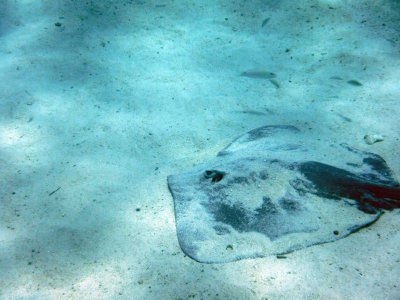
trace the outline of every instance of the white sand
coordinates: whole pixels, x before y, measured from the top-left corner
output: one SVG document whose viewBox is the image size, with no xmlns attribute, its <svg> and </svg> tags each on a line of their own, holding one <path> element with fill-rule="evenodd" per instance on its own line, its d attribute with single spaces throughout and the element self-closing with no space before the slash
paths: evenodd
<svg viewBox="0 0 400 300">
<path fill-rule="evenodd" d="M 310 139 L 321 137 L 382 155 L 399 179 L 400 173 L 400 36 L 399 32 L 400 2 L 395 0 L 233 1 L 64 1 L 0 0 L 0 299 L 400 299 L 400 216 L 397 210 L 386 214 L 372 226 L 337 242 L 308 248 L 289 255 L 286 260 L 272 257 L 212 265 L 200 264 L 184 256 L 177 242 L 172 198 L 166 185 L 166 176 L 186 169 L 214 155 L 237 136 L 256 127 L 269 124 L 291 124 L 308 133 Z M 242 77 L 239 73 L 251 69 L 259 69 L 277 73 L 278 89 L 267 80 Z M 384 142 L 369 145 L 362 139 L 367 133 L 384 136 Z M 349 85 L 347 80 L 358 80 L 363 86 Z M 266 17 L 271 19 L 261 28 Z"/>
</svg>

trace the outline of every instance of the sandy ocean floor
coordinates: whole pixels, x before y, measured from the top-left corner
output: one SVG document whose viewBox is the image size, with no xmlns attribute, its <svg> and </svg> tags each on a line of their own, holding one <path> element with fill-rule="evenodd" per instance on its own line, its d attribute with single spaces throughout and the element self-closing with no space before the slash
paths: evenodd
<svg viewBox="0 0 400 300">
<path fill-rule="evenodd" d="M 185 170 L 213 156 L 237 136 L 262 125 L 289 124 L 299 127 L 310 140 L 321 138 L 333 143 L 345 142 L 354 147 L 382 155 L 399 180 L 400 169 L 400 1 L 323 0 L 159 1 L 136 0 L 90 1 L 0 0 L 0 299 L 369 299 L 400 299 L 400 216 L 398 211 L 387 212 L 376 224 L 337 242 L 306 248 L 279 259 L 275 256 L 223 264 L 201 264 L 185 256 L 179 246 L 176 235 L 173 200 L 168 190 L 166 176 Z M 240 76 L 241 72 L 252 69 L 265 70 L 277 74 L 275 81 Z M 365 142 L 364 135 L 381 135 L 384 141 L 370 145 Z M 348 84 L 351 79 L 363 85 Z"/>
</svg>

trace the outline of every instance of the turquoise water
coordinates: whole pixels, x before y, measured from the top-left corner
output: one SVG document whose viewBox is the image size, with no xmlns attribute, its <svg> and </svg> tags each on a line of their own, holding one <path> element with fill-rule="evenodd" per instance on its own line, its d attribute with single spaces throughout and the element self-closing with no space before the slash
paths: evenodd
<svg viewBox="0 0 400 300">
<path fill-rule="evenodd" d="M 200 264 L 185 256 L 179 246 L 176 234 L 173 200 L 168 190 L 166 178 L 212 157 L 238 136 L 260 126 L 285 124 L 299 127 L 307 141 L 323 139 L 330 143 L 345 143 L 362 150 L 375 152 L 384 158 L 398 180 L 400 172 L 399 149 L 400 1 L 353 1 L 349 0 L 281 1 L 17 1 L 0 0 L 0 298 L 5 299 L 379 299 L 398 299 L 398 256 L 400 220 L 396 211 L 385 214 L 374 226 L 340 241 L 299 251 L 284 259 L 272 257 L 215 265 Z"/>
</svg>

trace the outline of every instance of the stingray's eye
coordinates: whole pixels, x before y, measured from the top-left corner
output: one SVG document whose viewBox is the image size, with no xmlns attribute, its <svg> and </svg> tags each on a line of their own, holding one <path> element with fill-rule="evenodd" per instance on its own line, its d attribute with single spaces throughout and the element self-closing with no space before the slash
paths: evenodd
<svg viewBox="0 0 400 300">
<path fill-rule="evenodd" d="M 206 178 L 211 178 L 213 173 L 213 171 L 207 170 L 206 169 L 204 176 Z"/>
<path fill-rule="evenodd" d="M 224 173 L 216 170 L 207 170 L 204 172 L 204 176 L 207 180 L 208 179 L 212 178 L 211 179 L 212 182 L 217 182 L 221 181 L 224 176 Z"/>
<path fill-rule="evenodd" d="M 212 170 L 206 170 L 204 173 L 204 178 L 209 179 L 214 177 L 216 173 L 216 171 Z"/>
</svg>

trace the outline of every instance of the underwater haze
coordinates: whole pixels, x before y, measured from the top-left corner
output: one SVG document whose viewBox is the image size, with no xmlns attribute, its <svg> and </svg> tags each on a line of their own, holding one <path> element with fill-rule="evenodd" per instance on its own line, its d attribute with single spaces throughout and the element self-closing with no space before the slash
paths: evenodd
<svg viewBox="0 0 400 300">
<path fill-rule="evenodd" d="M 227 262 L 221 256 L 237 258 L 233 251 L 253 252 L 255 246 L 236 235 L 241 244 L 225 243 L 221 253 L 214 254 L 216 243 L 201 237 L 198 231 L 181 233 L 191 242 L 201 240 L 206 263 L 191 259 L 192 244 L 183 252 L 177 232 L 174 199 L 168 187 L 167 176 L 181 173 L 210 159 L 245 133 L 264 126 L 290 126 L 301 131 L 299 144 L 310 146 L 319 157 L 345 163 L 352 154 L 329 152 L 330 146 L 345 144 L 364 153 L 373 153 L 384 159 L 391 173 L 388 178 L 398 182 L 400 176 L 400 0 L 232 0 L 183 0 L 161 1 L 135 0 L 80 1 L 68 0 L 0 0 L 0 299 L 256 299 L 400 299 L 400 209 L 385 210 L 376 222 L 334 242 L 315 245 L 280 255 L 265 255 Z M 338 207 L 324 212 L 322 222 L 335 226 L 336 219 L 348 225 L 345 213 Z M 282 249 L 292 249 L 279 237 L 297 229 L 277 227 L 271 235 Z M 226 175 L 209 169 L 205 175 L 218 182 Z M 290 223 L 312 230 L 312 226 L 293 217 Z M 280 185 L 270 185 L 267 190 L 272 194 L 282 192 Z M 205 214 L 192 217 L 200 224 L 210 216 Z M 238 227 L 243 226 L 227 219 L 236 217 L 226 213 L 224 221 Z M 232 227 L 219 227 L 218 238 Z M 320 207 L 309 207 L 317 217 Z M 321 144 L 325 154 L 313 147 Z"/>
</svg>

